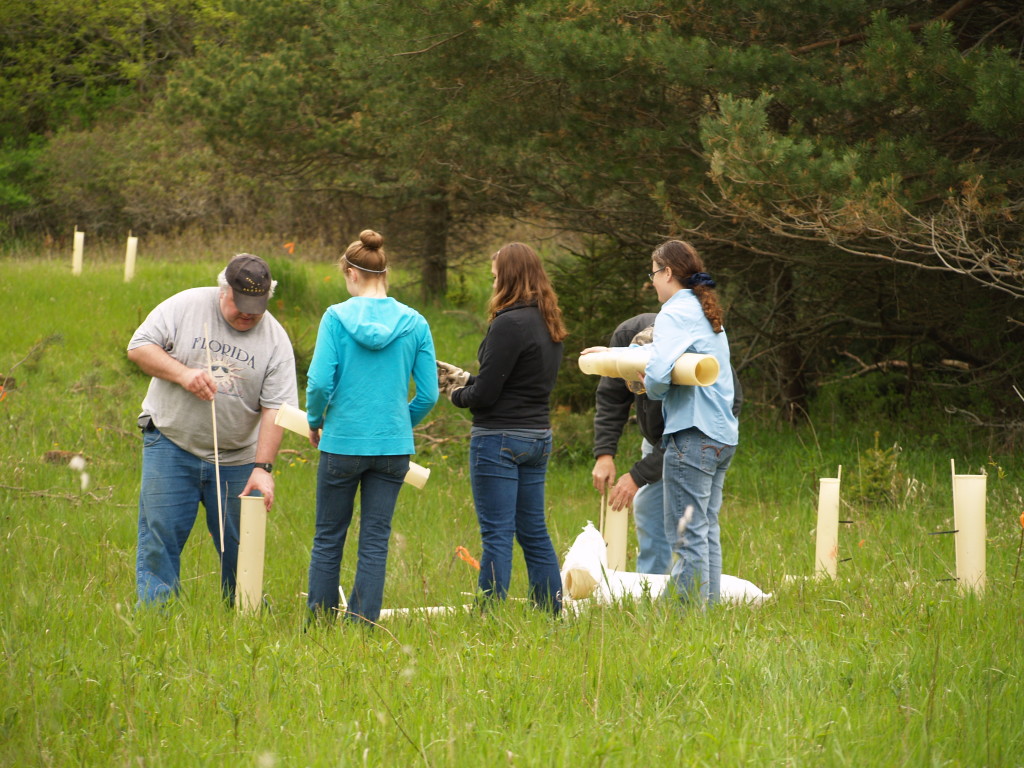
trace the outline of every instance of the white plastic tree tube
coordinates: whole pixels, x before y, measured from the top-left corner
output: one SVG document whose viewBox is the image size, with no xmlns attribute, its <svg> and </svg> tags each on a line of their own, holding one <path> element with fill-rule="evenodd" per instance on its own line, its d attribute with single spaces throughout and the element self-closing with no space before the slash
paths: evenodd
<svg viewBox="0 0 1024 768">
<path fill-rule="evenodd" d="M 986 584 L 986 495 L 987 475 L 958 475 L 955 471 L 955 463 L 951 458 L 955 538 L 956 572 L 958 588 L 961 592 L 972 591 L 980 595 L 984 592 Z"/>
<path fill-rule="evenodd" d="M 265 554 L 265 541 L 267 514 L 263 498 L 259 496 L 242 496 L 241 503 L 237 573 L 236 606 L 241 613 L 258 611 L 262 604 L 263 594 L 263 581 Z"/>
<path fill-rule="evenodd" d="M 602 534 L 607 547 L 607 565 L 609 569 L 617 571 L 625 571 L 627 563 L 628 509 L 613 510 L 607 503 L 607 494 L 603 494 L 601 519 L 603 525 Z"/>
<path fill-rule="evenodd" d="M 581 371 L 588 374 L 622 378 L 628 381 L 639 381 L 643 376 L 650 353 L 649 347 L 638 346 L 634 347 L 608 347 L 580 355 L 578 362 Z M 709 386 L 717 380 L 720 367 L 716 358 L 710 355 L 686 353 L 675 362 L 671 378 L 672 383 L 679 385 Z"/>
<path fill-rule="evenodd" d="M 129 282 L 134 279 L 138 241 L 138 237 L 129 235 L 127 239 L 124 269 L 124 282 Z"/>
<path fill-rule="evenodd" d="M 816 575 L 835 579 L 837 575 L 838 551 L 838 527 L 841 478 L 819 478 L 819 496 L 816 532 L 815 569 Z"/>
<path fill-rule="evenodd" d="M 275 418 L 275 424 L 304 437 L 308 437 L 309 433 L 309 427 L 306 412 L 305 412 L 289 404 L 285 403 L 281 405 Z"/>
<path fill-rule="evenodd" d="M 72 274 L 77 276 L 82 274 L 83 266 L 84 240 L 86 233 L 79 231 L 76 226 L 73 237 Z"/>
<path fill-rule="evenodd" d="M 306 412 L 286 403 L 281 405 L 275 418 L 275 424 L 307 438 L 309 434 L 309 428 Z M 410 461 L 410 467 L 403 481 L 422 491 L 428 480 L 431 470 L 414 462 Z"/>
</svg>

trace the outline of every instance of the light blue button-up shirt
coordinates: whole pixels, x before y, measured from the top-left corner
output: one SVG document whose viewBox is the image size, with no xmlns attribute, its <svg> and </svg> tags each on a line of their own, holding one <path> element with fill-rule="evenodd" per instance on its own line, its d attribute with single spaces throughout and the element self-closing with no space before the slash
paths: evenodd
<svg viewBox="0 0 1024 768">
<path fill-rule="evenodd" d="M 738 445 L 738 421 L 732 412 L 734 388 L 728 340 L 725 331 L 714 333 L 695 294 L 689 289 L 682 289 L 665 302 L 655 321 L 654 339 L 649 360 L 645 370 L 645 382 L 648 397 L 662 401 L 666 435 L 693 427 L 699 428 L 704 434 L 727 445 Z M 686 352 L 713 355 L 719 363 L 719 374 L 715 383 L 707 387 L 671 384 L 672 369 L 679 357 Z"/>
</svg>

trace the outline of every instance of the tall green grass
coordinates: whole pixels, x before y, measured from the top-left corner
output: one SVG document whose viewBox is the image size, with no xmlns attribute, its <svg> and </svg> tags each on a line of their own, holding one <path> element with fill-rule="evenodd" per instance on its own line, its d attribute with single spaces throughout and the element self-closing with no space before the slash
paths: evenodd
<svg viewBox="0 0 1024 768">
<path fill-rule="evenodd" d="M 1024 623 L 1017 577 L 1022 468 L 988 436 L 948 422 L 938 431 L 870 419 L 827 419 L 794 433 L 751 402 L 744 413 L 742 443 L 728 478 L 723 523 L 726 572 L 748 578 L 775 596 L 760 609 L 725 606 L 702 614 L 647 600 L 551 619 L 516 599 L 490 612 L 390 620 L 376 631 L 346 626 L 301 632 L 315 492 L 315 451 L 289 433 L 275 471 L 278 499 L 268 525 L 265 587 L 272 609 L 257 616 L 238 616 L 220 606 L 215 552 L 201 522 L 183 554 L 183 596 L 164 611 L 135 610 L 134 567 L 140 444 L 133 422 L 148 381 L 123 359 L 133 328 L 158 301 L 182 288 L 211 283 L 222 265 L 218 261 L 141 262 L 135 281 L 125 286 L 117 263 L 93 264 L 77 279 L 61 261 L 21 259 L 0 263 L 0 376 L 9 376 L 0 414 L 0 762 L 10 766 L 94 765 L 156 766 L 457 765 L 1024 765 Z M 479 539 L 468 482 L 465 414 L 441 402 L 422 431 L 418 461 L 433 469 L 425 491 L 406 488 L 399 498 L 385 600 L 388 608 L 470 603 L 476 573 L 453 554 L 459 544 L 479 555 Z M 587 414 L 559 414 L 555 429 L 560 445 L 549 472 L 548 507 L 557 550 L 564 553 L 587 519 L 597 519 L 599 503 L 589 482 Z M 980 598 L 956 592 L 952 536 L 931 534 L 953 528 L 948 466 L 952 457 L 961 471 L 988 471 L 988 591 Z M 273 261 L 282 285 L 273 311 L 311 344 L 322 308 L 345 297 L 331 264 Z M 831 475 L 843 464 L 844 500 L 840 576 L 834 583 L 806 580 L 812 569 L 817 478 Z M 425 306 L 441 357 L 466 366 L 474 361 L 487 276 L 467 306 Z M 877 429 L 881 446 L 902 445 L 893 474 L 904 493 L 881 505 L 859 500 L 855 491 Z M 82 452 L 88 459 L 89 486 L 66 465 L 45 460 L 50 451 Z M 356 548 L 351 536 L 341 576 L 351 586 Z M 525 568 L 516 560 L 512 595 L 526 595 Z M 412 278 L 400 298 L 417 305 Z M 623 451 L 638 450 L 639 437 L 631 432 Z"/>
</svg>

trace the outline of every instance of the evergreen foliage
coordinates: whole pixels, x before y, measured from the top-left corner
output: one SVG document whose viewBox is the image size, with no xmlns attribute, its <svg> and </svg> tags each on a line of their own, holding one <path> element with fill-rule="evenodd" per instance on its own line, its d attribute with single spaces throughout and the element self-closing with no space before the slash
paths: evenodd
<svg viewBox="0 0 1024 768">
<path fill-rule="evenodd" d="M 0 125 L 13 136 L 0 150 L 0 214 L 9 227 L 40 228 L 87 220 L 94 227 L 170 230 L 192 222 L 246 221 L 256 213 L 343 244 L 363 225 L 393 231 L 396 250 L 419 259 L 424 298 L 445 295 L 450 268 L 479 253 L 495 217 L 543 221 L 565 233 L 557 277 L 571 314 L 588 303 L 596 251 L 628 253 L 625 265 L 606 270 L 600 305 L 625 316 L 650 306 L 633 269 L 665 237 L 689 238 L 705 254 L 729 302 L 728 326 L 741 372 L 790 419 L 802 418 L 821 384 L 850 377 L 900 377 L 907 403 L 922 398 L 932 405 L 973 409 L 971 388 L 985 390 L 993 418 L 1007 418 L 1018 404 L 1008 386 L 1022 373 L 1023 213 L 1024 17 L 1016 0 L 943 0 L 919 5 L 880 0 L 740 0 L 722 5 L 693 0 L 610 0 L 578 3 L 423 0 L 413 5 L 364 0 L 202 0 L 105 0 L 83 9 L 61 0 L 17 1 L 1 10 Z M 583 345 L 616 323 L 590 308 L 570 328 Z"/>
</svg>

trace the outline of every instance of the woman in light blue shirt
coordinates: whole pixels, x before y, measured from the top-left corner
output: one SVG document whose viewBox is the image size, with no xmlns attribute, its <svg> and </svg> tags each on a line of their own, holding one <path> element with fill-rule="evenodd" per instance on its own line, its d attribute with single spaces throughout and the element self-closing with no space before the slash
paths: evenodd
<svg viewBox="0 0 1024 768">
<path fill-rule="evenodd" d="M 676 592 L 683 603 L 712 604 L 719 602 L 722 561 L 719 518 L 724 480 L 738 441 L 738 420 L 733 413 L 734 387 L 728 340 L 722 322 L 722 311 L 714 290 L 715 284 L 692 244 L 673 239 L 654 249 L 650 277 L 662 306 L 655 322 L 654 339 L 644 375 L 648 398 L 662 400 L 665 429 L 662 441 L 665 450 L 663 472 L 666 532 L 676 556 L 671 575 Z M 707 387 L 671 384 L 671 373 L 677 359 L 686 352 L 714 355 L 720 365 L 717 382 Z"/>
</svg>

